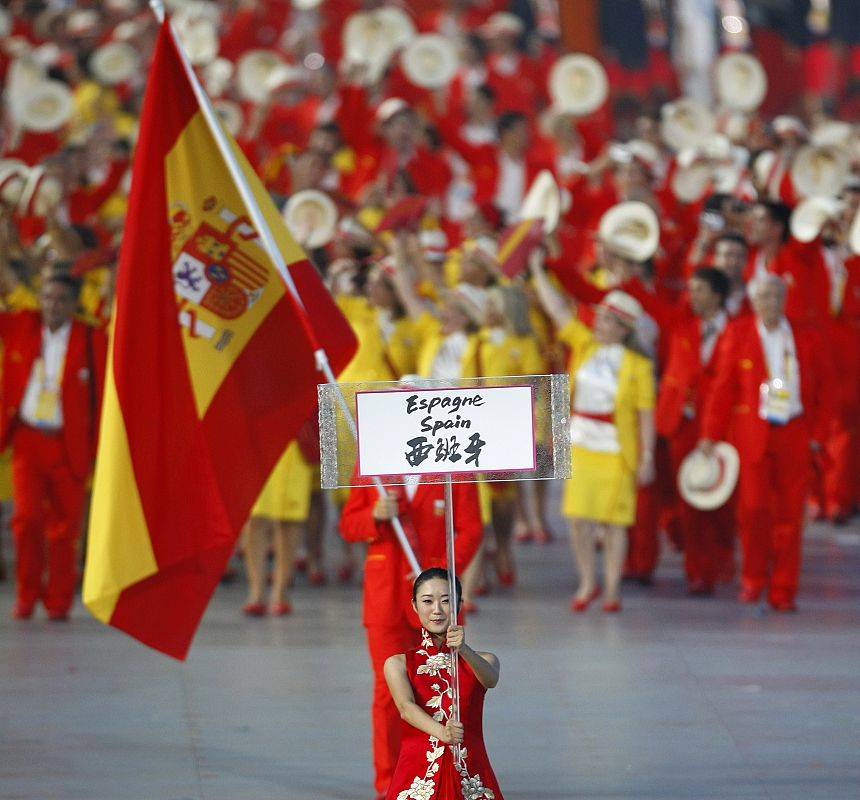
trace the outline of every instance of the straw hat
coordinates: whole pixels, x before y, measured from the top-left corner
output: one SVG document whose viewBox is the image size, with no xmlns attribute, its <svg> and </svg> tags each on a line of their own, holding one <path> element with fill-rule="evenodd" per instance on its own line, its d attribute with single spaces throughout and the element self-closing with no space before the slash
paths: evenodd
<svg viewBox="0 0 860 800">
<path fill-rule="evenodd" d="M 717 62 L 714 75 L 715 90 L 721 104 L 730 109 L 746 112 L 754 111 L 761 105 L 766 95 L 768 86 L 766 74 L 760 62 L 752 55 L 745 53 L 729 53 L 720 57 Z"/>
<path fill-rule="evenodd" d="M 17 159 L 1 159 L 0 164 L 0 203 L 13 210 L 18 204 L 27 180 L 28 169 L 24 162 Z"/>
<path fill-rule="evenodd" d="M 410 111 L 411 107 L 408 102 L 398 97 L 390 97 L 383 101 L 378 107 L 375 113 L 374 118 L 378 124 L 383 125 L 393 118 L 394 116 L 403 111 Z"/>
<path fill-rule="evenodd" d="M 836 145 L 815 146 L 808 144 L 799 150 L 793 161 L 790 172 L 794 187 L 801 197 L 837 195 L 842 189 L 849 172 L 850 164 L 850 155 L 846 148 Z"/>
<path fill-rule="evenodd" d="M 138 51 L 130 45 L 124 42 L 112 42 L 99 46 L 89 58 L 89 70 L 100 84 L 107 86 L 111 86 L 125 82 L 135 75 L 140 65 L 140 57 Z"/>
<path fill-rule="evenodd" d="M 673 193 L 677 199 L 684 203 L 695 203 L 703 198 L 711 184 L 712 178 L 712 167 L 704 160 L 699 159 L 685 165 L 679 165 L 673 173 L 670 184 Z"/>
<path fill-rule="evenodd" d="M 602 106 L 608 96 L 609 84 L 605 70 L 597 60 L 585 54 L 578 53 L 563 56 L 556 61 L 549 74 L 548 85 L 553 104 L 560 111 L 580 116 L 587 116 Z"/>
<path fill-rule="evenodd" d="M 338 213 L 335 204 L 329 196 L 322 191 L 311 189 L 297 192 L 290 197 L 283 209 L 282 216 L 288 228 L 299 244 L 308 249 L 321 247 L 329 243 L 334 237 L 336 229 Z"/>
<path fill-rule="evenodd" d="M 228 59 L 221 57 L 217 57 L 203 68 L 202 75 L 207 94 L 211 97 L 218 97 L 223 94 L 229 85 L 235 70 L 234 64 Z"/>
<path fill-rule="evenodd" d="M 401 64 L 406 77 L 414 84 L 421 87 L 432 89 L 442 88 L 448 84 L 457 72 L 459 61 L 457 50 L 449 39 L 439 34 L 425 34 L 416 37 L 407 45 L 401 55 Z"/>
<path fill-rule="evenodd" d="M 262 49 L 256 49 L 245 52 L 239 59 L 236 68 L 236 84 L 239 94 L 242 99 L 258 103 L 264 102 L 270 93 L 269 87 L 274 77 L 278 75 L 281 68 L 287 66 L 278 53 L 272 50 Z"/>
<path fill-rule="evenodd" d="M 186 23 L 174 27 L 190 63 L 194 66 L 204 66 L 214 60 L 218 54 L 219 44 L 217 25 L 213 20 L 204 17 L 191 19 Z"/>
<path fill-rule="evenodd" d="M 791 136 L 804 139 L 808 137 L 808 131 L 806 127 L 800 119 L 796 117 L 787 115 L 778 115 L 772 121 L 771 126 L 774 132 L 778 137 L 783 138 Z"/>
<path fill-rule="evenodd" d="M 519 216 L 522 220 L 534 219 L 543 221 L 543 229 L 545 233 L 550 233 L 555 230 L 559 222 L 561 211 L 561 197 L 559 188 L 550 170 L 541 170 L 533 181 L 521 204 Z"/>
<path fill-rule="evenodd" d="M 634 327 L 641 316 L 643 312 L 641 304 L 633 297 L 625 292 L 618 290 L 612 290 L 605 295 L 598 306 L 613 314 L 630 327 Z"/>
<path fill-rule="evenodd" d="M 495 12 L 487 20 L 479 29 L 479 33 L 486 37 L 492 37 L 505 36 L 518 37 L 522 35 L 525 29 L 525 25 L 520 17 L 509 12 Z"/>
<path fill-rule="evenodd" d="M 675 101 L 664 104 L 661 110 L 661 135 L 664 141 L 675 150 L 680 150 L 686 147 L 697 146 L 716 130 L 716 121 L 714 116 L 706 106 L 690 98 L 681 98 Z"/>
<path fill-rule="evenodd" d="M 400 9 L 385 7 L 371 11 L 356 12 L 347 19 L 342 31 L 342 38 L 344 57 L 348 63 L 366 65 L 370 83 L 376 83 L 382 76 L 391 58 L 396 51 L 407 44 L 415 36 L 415 28 L 410 17 Z"/>
<path fill-rule="evenodd" d="M 73 109 L 72 92 L 66 84 L 57 80 L 44 80 L 16 96 L 12 101 L 15 117 L 26 130 L 37 132 L 49 132 L 57 130 L 69 122 Z"/>
<path fill-rule="evenodd" d="M 827 120 L 820 123 L 814 127 L 810 134 L 810 144 L 816 146 L 839 145 L 846 146 L 855 132 L 855 126 L 848 122 L 840 120 Z"/>
<path fill-rule="evenodd" d="M 58 205 L 63 196 L 62 184 L 58 178 L 47 174 L 44 167 L 36 166 L 29 171 L 18 205 L 19 212 L 24 216 L 30 216 L 43 217 Z"/>
<path fill-rule="evenodd" d="M 845 203 L 833 197 L 809 197 L 800 202 L 792 212 L 789 225 L 792 236 L 797 240 L 804 243 L 811 242 L 819 236 L 826 222 L 839 216 L 845 208 Z"/>
<path fill-rule="evenodd" d="M 222 98 L 212 101 L 213 108 L 227 131 L 234 139 L 238 137 L 243 125 L 244 119 L 240 105 L 234 101 Z"/>
<path fill-rule="evenodd" d="M 725 442 L 717 442 L 712 456 L 706 456 L 699 450 L 694 450 L 685 458 L 680 467 L 678 475 L 678 488 L 682 498 L 688 505 L 701 510 L 712 510 L 723 506 L 731 496 L 737 483 L 739 472 L 739 458 L 736 448 Z"/>
<path fill-rule="evenodd" d="M 638 262 L 644 262 L 651 258 L 657 250 L 660 235 L 659 222 L 656 214 L 651 207 L 640 201 L 626 201 L 615 205 L 606 211 L 601 218 L 598 230 L 598 236 L 601 242 L 622 257 Z"/>
</svg>

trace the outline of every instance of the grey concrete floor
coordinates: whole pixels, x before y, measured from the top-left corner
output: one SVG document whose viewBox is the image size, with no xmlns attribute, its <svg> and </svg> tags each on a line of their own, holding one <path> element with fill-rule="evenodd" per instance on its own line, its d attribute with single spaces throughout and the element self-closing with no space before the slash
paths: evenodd
<svg viewBox="0 0 860 800">
<path fill-rule="evenodd" d="M 565 541 L 517 548 L 520 582 L 515 590 L 482 598 L 480 612 L 469 620 L 469 640 L 500 655 L 503 680 L 488 696 L 485 719 L 489 752 L 507 800 L 718 800 L 858 800 L 860 785 L 860 525 L 841 529 L 813 525 L 807 534 L 800 611 L 790 616 L 737 605 L 734 587 L 723 587 L 712 600 L 685 597 L 678 555 L 664 552 L 655 588 L 625 587 L 624 612 L 608 616 L 596 608 L 576 617 L 567 610 L 574 575 Z M 12 585 L 0 583 L 0 799 L 11 800 L 367 800 L 371 797 L 369 713 L 370 678 L 361 622 L 361 597 L 358 585 L 313 588 L 299 575 L 293 598 L 296 611 L 290 618 L 246 620 L 239 613 L 244 591 L 242 581 L 219 588 L 183 666 L 94 621 L 78 606 L 68 624 L 11 621 Z"/>
</svg>

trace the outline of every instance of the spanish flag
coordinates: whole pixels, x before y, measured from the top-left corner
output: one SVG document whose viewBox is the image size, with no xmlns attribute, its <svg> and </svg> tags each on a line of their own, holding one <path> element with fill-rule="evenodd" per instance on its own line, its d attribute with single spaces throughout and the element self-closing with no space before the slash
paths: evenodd
<svg viewBox="0 0 860 800">
<path fill-rule="evenodd" d="M 317 372 L 315 353 L 324 349 L 335 373 L 348 363 L 356 347 L 355 337 L 302 251 L 290 237 L 268 195 L 233 140 L 226 140 L 244 179 L 236 182 L 215 136 L 216 118 L 198 100 L 199 87 L 166 22 L 160 30 L 143 107 L 128 212 L 118 267 L 116 299 L 94 483 L 83 593 L 84 604 L 96 618 L 173 657 L 184 660 L 196 629 L 253 504 L 282 452 L 315 407 Z M 262 233 L 253 223 L 250 205 L 242 199 L 252 197 L 270 230 Z M 265 237 L 276 245 L 288 274 L 279 271 Z"/>
</svg>

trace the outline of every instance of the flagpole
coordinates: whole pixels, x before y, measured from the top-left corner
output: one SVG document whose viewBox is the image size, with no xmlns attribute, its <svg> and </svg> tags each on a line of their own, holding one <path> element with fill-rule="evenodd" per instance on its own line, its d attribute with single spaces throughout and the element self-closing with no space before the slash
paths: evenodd
<svg viewBox="0 0 860 800">
<path fill-rule="evenodd" d="M 349 408 L 337 382 L 324 348 L 320 347 L 307 315 L 303 302 L 275 241 L 270 228 L 242 171 L 235 154 L 205 91 L 201 86 L 171 23 L 169 29 L 200 108 L 238 191 L 250 214 L 252 223 L 276 269 L 286 285 L 298 308 L 305 331 L 314 346 L 316 366 L 328 383 L 335 387 L 337 398 L 353 438 L 357 440 L 357 430 Z M 391 521 L 395 534 L 415 576 L 422 570 L 409 543 L 399 518 L 395 516 Z M 149 0 L 150 6 L 159 23 L 163 23 L 165 16 L 164 0 Z M 375 477 L 373 483 L 380 497 L 384 498 L 387 494 L 381 480 Z"/>
<path fill-rule="evenodd" d="M 450 617 L 452 626 L 457 626 L 457 608 L 459 597 L 456 590 L 455 536 L 454 525 L 452 479 L 451 473 L 447 473 L 445 477 L 444 492 L 446 527 L 446 542 Z M 458 657 L 458 652 L 454 651 L 451 655 L 451 665 L 453 686 L 452 709 L 452 718 L 460 722 L 460 712 L 459 705 L 460 699 Z M 454 760 L 457 764 L 461 764 L 461 748 L 459 744 L 453 746 L 452 751 Z"/>
</svg>

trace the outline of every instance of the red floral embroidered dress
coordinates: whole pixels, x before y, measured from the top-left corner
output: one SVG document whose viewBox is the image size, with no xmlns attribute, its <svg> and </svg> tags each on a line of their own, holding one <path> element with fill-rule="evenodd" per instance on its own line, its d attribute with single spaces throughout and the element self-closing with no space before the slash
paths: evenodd
<svg viewBox="0 0 860 800">
<path fill-rule="evenodd" d="M 504 800 L 489 762 L 483 740 L 482 720 L 485 690 L 463 658 L 458 660 L 461 718 L 464 728 L 464 741 L 461 747 L 461 764 L 455 764 L 451 747 L 404 722 L 400 753 L 386 800 Z M 407 673 L 417 704 L 444 725 L 451 713 L 453 679 L 450 651 L 437 648 L 428 632 L 422 629 L 422 646 L 405 653 Z"/>
</svg>

